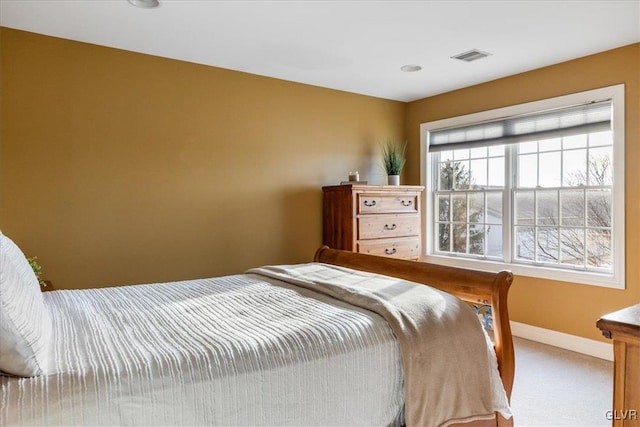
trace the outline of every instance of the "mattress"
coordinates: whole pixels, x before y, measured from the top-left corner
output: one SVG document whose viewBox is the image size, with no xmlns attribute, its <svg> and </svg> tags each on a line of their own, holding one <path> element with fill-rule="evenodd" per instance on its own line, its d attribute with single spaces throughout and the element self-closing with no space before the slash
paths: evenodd
<svg viewBox="0 0 640 427">
<path fill-rule="evenodd" d="M 386 321 L 375 313 L 282 281 L 252 274 L 207 279 L 98 289 L 45 292 L 43 297 L 52 317 L 53 335 L 49 375 L 28 378 L 0 376 L 0 425 L 155 425 L 322 426 L 381 426 L 402 424 L 404 399 L 402 363 L 398 343 Z"/>
</svg>

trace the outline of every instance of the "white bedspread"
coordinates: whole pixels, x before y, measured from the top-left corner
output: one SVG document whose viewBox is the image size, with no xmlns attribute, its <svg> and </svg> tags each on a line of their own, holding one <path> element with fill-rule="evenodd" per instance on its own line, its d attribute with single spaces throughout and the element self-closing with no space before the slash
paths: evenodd
<svg viewBox="0 0 640 427">
<path fill-rule="evenodd" d="M 407 404 L 407 422 L 416 427 L 440 425 L 489 417 L 496 411 L 511 415 L 492 354 L 473 311 L 449 295 L 407 282 L 326 265 L 312 263 L 250 270 L 247 274 L 200 280 L 77 291 L 56 291 L 43 294 L 53 321 L 51 374 L 32 378 L 0 377 L 0 425 L 150 425 L 283 426 L 383 426 L 403 424 L 405 392 L 413 396 Z M 355 306 L 334 298 L 344 298 Z"/>
<path fill-rule="evenodd" d="M 403 392 L 402 370 L 398 344 L 385 320 L 371 312 L 356 308 L 311 291 L 255 275 L 239 275 L 212 279 L 77 291 L 54 291 L 43 294 L 51 312 L 54 332 L 50 375 L 31 378 L 0 377 L 0 425 L 171 425 L 307 426 L 318 425 L 381 426 L 402 423 Z"/>
</svg>

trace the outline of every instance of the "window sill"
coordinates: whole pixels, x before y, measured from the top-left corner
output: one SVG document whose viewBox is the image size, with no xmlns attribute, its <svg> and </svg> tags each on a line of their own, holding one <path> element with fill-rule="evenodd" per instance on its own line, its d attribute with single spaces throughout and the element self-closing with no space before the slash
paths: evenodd
<svg viewBox="0 0 640 427">
<path fill-rule="evenodd" d="M 428 254 L 423 255 L 422 261 L 437 264 L 495 272 L 502 270 L 510 270 L 514 275 L 518 275 L 543 279 L 595 286 L 617 289 L 625 289 L 624 273 L 617 277 L 611 274 L 603 274 L 595 272 L 588 272 L 573 270 L 568 270 L 543 266 L 532 266 L 521 264 L 510 263 L 488 260 L 482 260 L 451 256 Z"/>
</svg>

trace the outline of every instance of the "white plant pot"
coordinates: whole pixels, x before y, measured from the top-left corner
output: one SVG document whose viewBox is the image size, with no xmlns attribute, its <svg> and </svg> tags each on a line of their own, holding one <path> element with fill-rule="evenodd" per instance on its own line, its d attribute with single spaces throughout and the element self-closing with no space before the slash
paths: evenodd
<svg viewBox="0 0 640 427">
<path fill-rule="evenodd" d="M 400 185 L 400 175 L 388 175 L 388 185 Z"/>
</svg>

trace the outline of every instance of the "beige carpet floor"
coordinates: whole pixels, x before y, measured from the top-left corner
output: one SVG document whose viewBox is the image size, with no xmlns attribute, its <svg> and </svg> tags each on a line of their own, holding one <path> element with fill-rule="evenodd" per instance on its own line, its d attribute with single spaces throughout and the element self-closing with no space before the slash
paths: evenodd
<svg viewBox="0 0 640 427">
<path fill-rule="evenodd" d="M 606 412 L 611 409 L 613 384 L 613 362 L 608 361 L 523 339 L 514 337 L 516 360 L 516 372 L 511 402 L 516 427 L 536 427 L 559 426 L 586 427 L 611 427 L 611 421 L 606 419 Z"/>
</svg>

